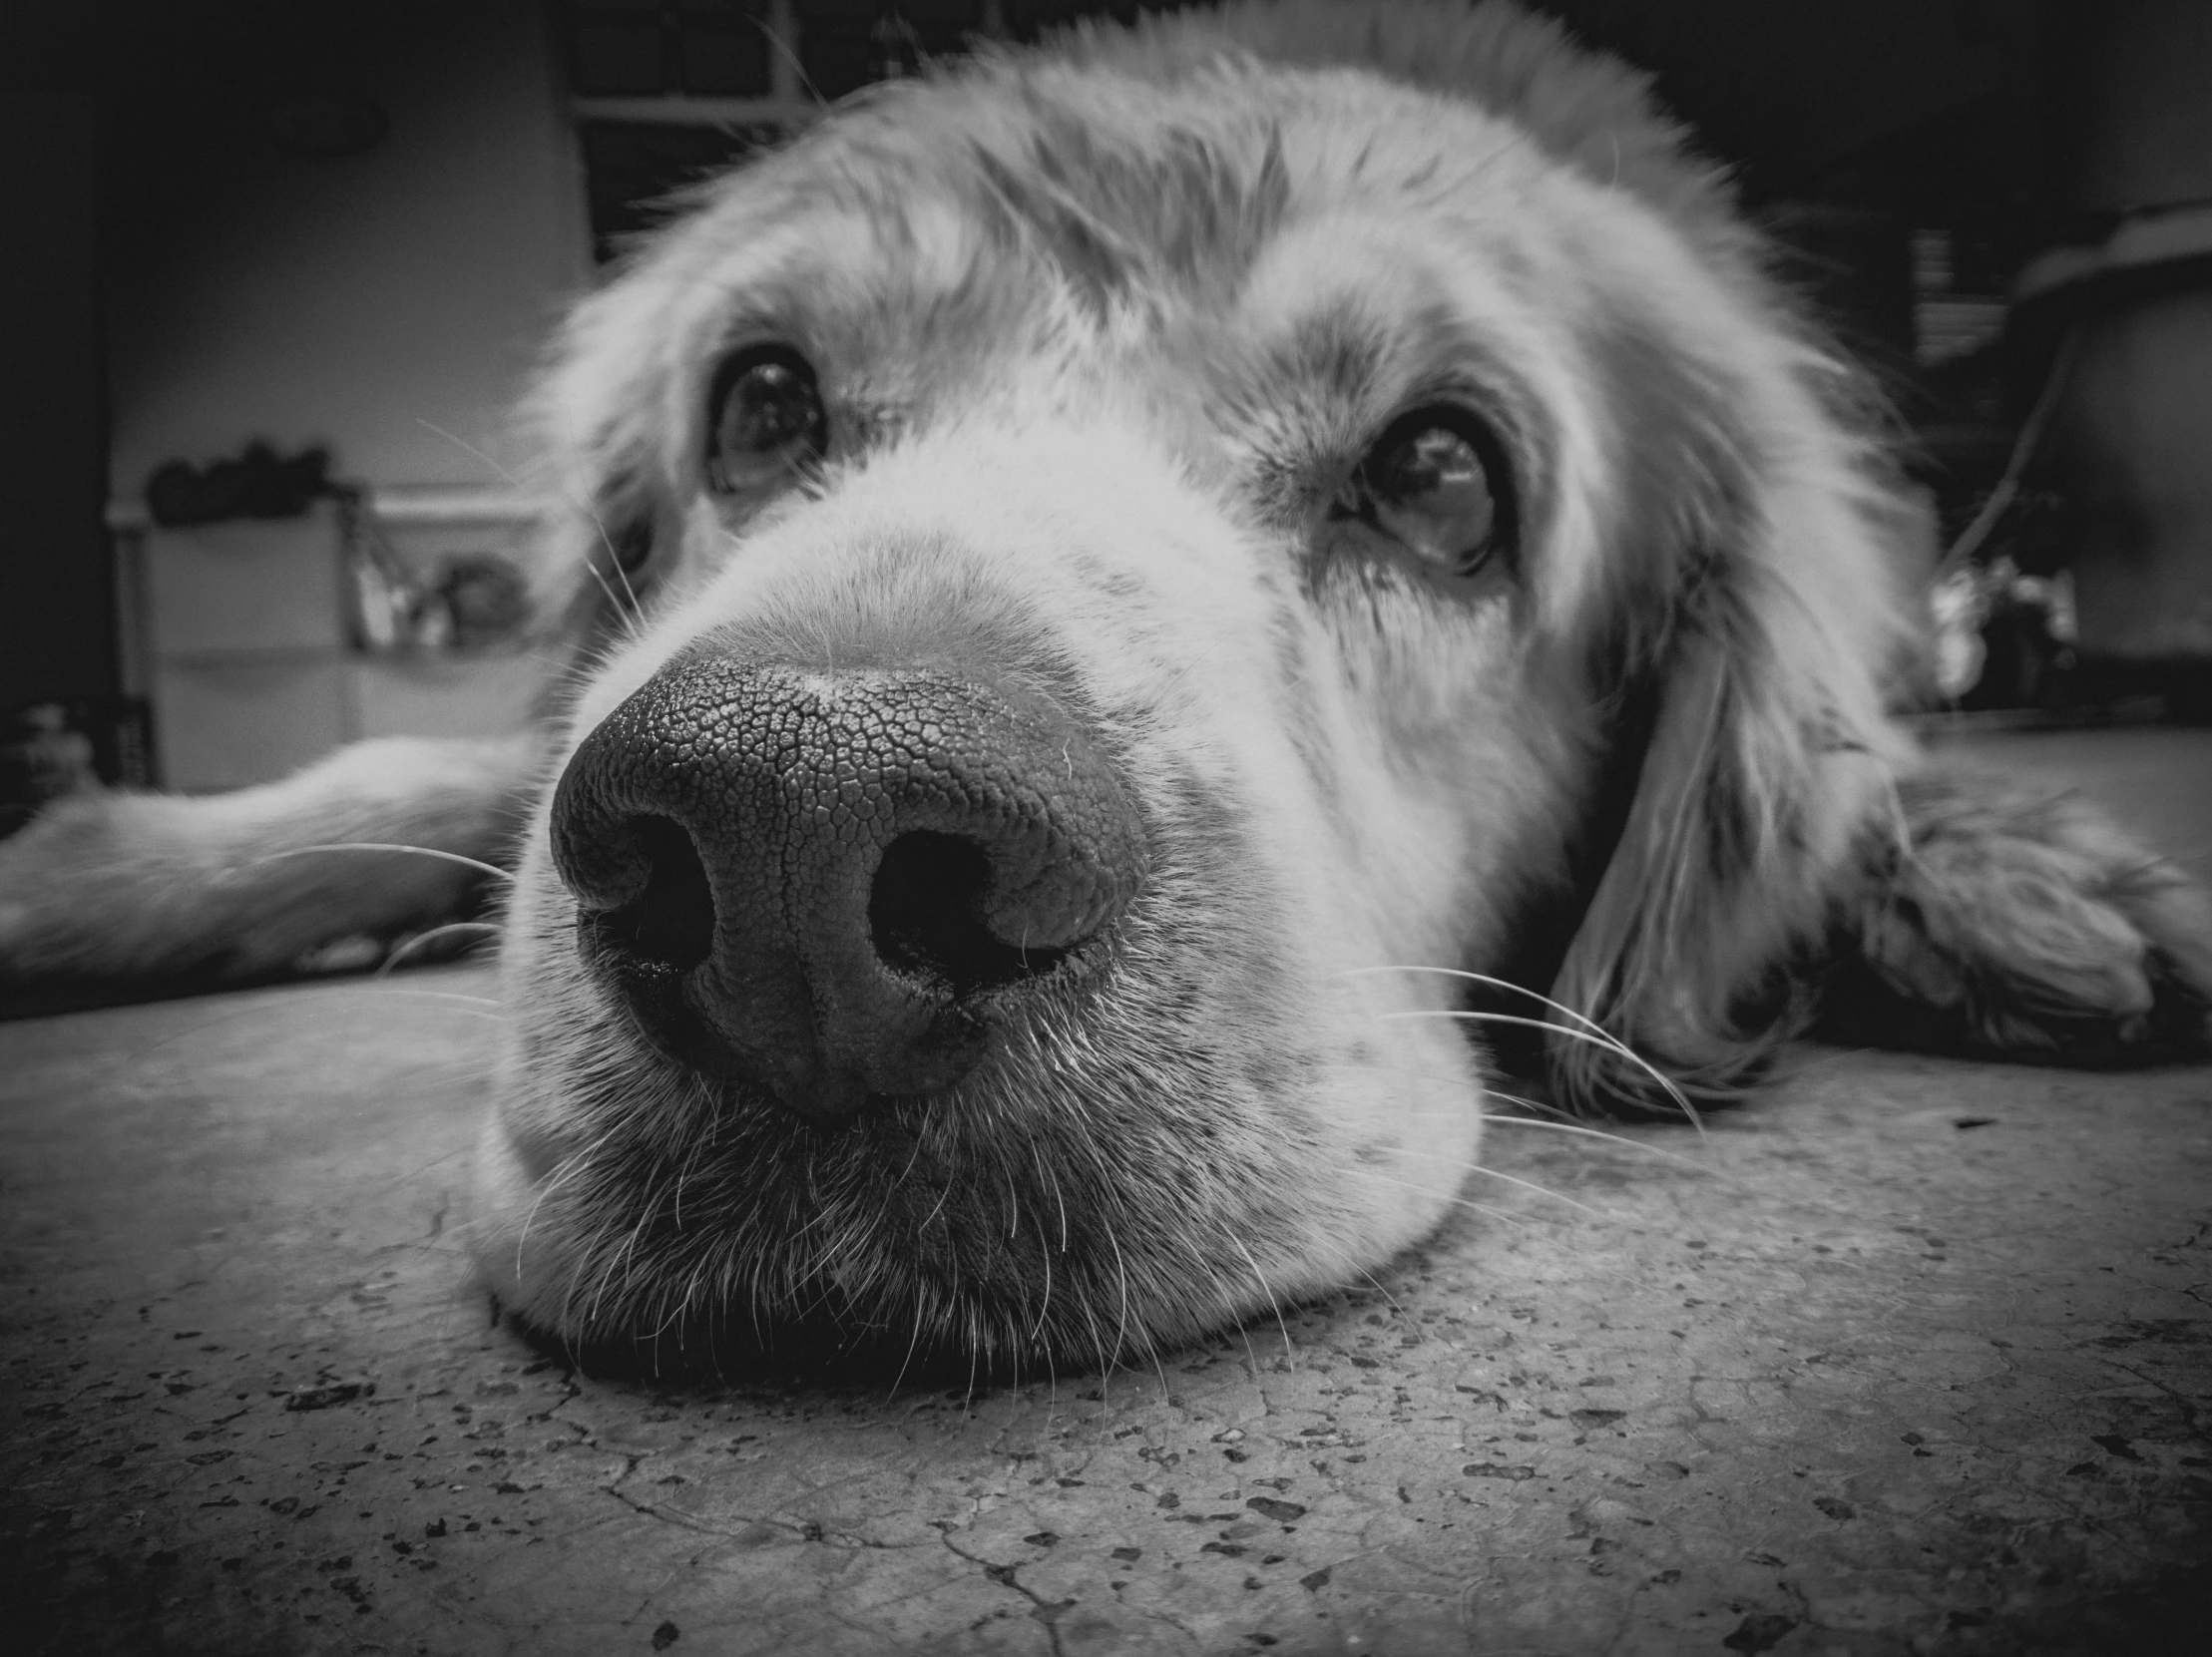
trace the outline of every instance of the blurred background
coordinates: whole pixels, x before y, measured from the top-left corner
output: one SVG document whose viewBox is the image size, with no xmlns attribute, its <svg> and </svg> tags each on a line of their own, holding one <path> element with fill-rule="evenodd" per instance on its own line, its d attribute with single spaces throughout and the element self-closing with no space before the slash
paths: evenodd
<svg viewBox="0 0 2212 1657">
<path fill-rule="evenodd" d="M 548 666 L 519 640 L 515 553 L 538 517 L 506 419 L 549 326 L 671 189 L 803 126 L 824 101 L 980 37 L 1026 39 L 1077 16 L 1140 8 L 1038 0 L 13 0 L 0 15 L 0 212 L 10 229 L 0 355 L 0 833 L 52 796 L 103 782 L 218 790 L 265 779 L 364 734 L 490 732 L 522 722 Z M 1994 720 L 2204 719 L 2212 648 L 2212 4 L 2192 0 L 1546 0 L 1582 38 L 1645 65 L 1777 239 L 1786 272 L 1874 373 L 1909 429 L 1911 469 L 1950 551 L 1930 571 L 1940 647 L 1930 702 Z"/>
</svg>

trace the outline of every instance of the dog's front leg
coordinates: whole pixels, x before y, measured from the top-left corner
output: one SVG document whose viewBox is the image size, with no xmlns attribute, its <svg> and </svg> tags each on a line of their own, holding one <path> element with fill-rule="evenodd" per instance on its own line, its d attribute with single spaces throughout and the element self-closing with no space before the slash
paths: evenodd
<svg viewBox="0 0 2212 1657">
<path fill-rule="evenodd" d="M 2045 797 L 1989 776 L 1922 774 L 1899 781 L 1896 819 L 1869 835 L 1859 874 L 1839 906 L 1833 941 L 1838 950 L 1821 1008 L 1822 1033 L 1844 1039 L 2009 1058 L 2096 1064 L 2178 1057 L 2202 1048 L 2212 997 L 2212 899 L 2178 867 L 2135 843 L 2092 805 L 2072 795 Z"/>
<path fill-rule="evenodd" d="M 100 792 L 58 802 L 0 846 L 0 986 L 50 985 L 61 980 L 136 982 L 188 977 L 217 983 L 279 971 L 322 944 L 357 935 L 388 937 L 451 917 L 487 874 L 473 863 L 508 863 L 517 826 L 539 775 L 541 743 L 535 736 L 483 741 L 390 738 L 356 743 L 278 782 L 212 797 Z"/>
</svg>

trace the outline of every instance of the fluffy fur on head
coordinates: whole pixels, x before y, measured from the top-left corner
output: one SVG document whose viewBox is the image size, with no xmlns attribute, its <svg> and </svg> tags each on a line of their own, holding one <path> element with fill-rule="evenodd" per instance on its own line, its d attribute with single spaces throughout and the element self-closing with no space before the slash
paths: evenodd
<svg viewBox="0 0 2212 1657">
<path fill-rule="evenodd" d="M 537 405 L 569 521 L 549 536 L 540 592 L 586 654 L 539 758 L 488 783 L 530 801 L 506 932 L 502 1099 L 482 1146 L 484 1273 L 523 1321 L 574 1342 L 803 1333 L 999 1362 L 1111 1362 L 1348 1281 L 1432 1228 L 1478 1152 L 1494 1031 L 1536 1031 L 1553 1093 L 1588 1109 L 1739 1088 L 1829 987 L 1832 1017 L 1910 1006 L 1917 1039 L 2126 1053 L 2197 1037 L 2210 956 L 2198 896 L 2111 831 L 1954 782 L 1924 783 L 1883 702 L 1904 646 L 1905 511 L 1851 375 L 1770 280 L 1725 189 L 1631 73 L 1512 6 L 1302 1 L 1084 29 L 1042 52 L 991 54 L 849 102 L 779 153 L 714 184 L 575 313 Z M 898 841 L 878 822 L 966 840 L 989 867 L 884 893 Z M 98 959 L 81 925 L 15 934 L 53 944 Z M 1470 985 L 1498 1024 L 1462 1023 Z"/>
</svg>

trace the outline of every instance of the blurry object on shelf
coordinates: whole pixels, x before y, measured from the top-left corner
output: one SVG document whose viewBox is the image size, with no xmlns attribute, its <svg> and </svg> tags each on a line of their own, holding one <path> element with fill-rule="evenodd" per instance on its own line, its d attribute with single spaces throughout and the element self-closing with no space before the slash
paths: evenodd
<svg viewBox="0 0 2212 1657">
<path fill-rule="evenodd" d="M 245 520 L 301 518 L 320 500 L 334 504 L 341 547 L 346 627 L 352 646 L 367 651 L 482 650 L 516 642 L 527 625 L 527 584 L 513 561 L 496 553 L 470 549 L 412 561 L 399 555 L 381 522 L 367 484 L 330 477 L 331 455 L 320 445 L 283 459 L 267 444 L 256 440 L 235 460 L 219 461 L 202 470 L 180 460 L 160 467 L 146 488 L 148 511 L 153 523 L 164 530 Z"/>
<path fill-rule="evenodd" d="M 388 735 L 492 737 L 527 727 L 542 696 L 549 663 L 526 647 L 521 575 L 545 515 L 544 502 L 508 492 L 430 487 L 365 491 L 322 501 L 298 519 L 118 531 L 122 590 L 135 596 L 133 669 L 151 692 L 160 738 L 160 783 L 189 792 L 232 788 L 273 779 L 348 741 Z"/>
<path fill-rule="evenodd" d="M 1936 630 L 1938 688 L 1946 703 L 1971 712 L 1998 708 L 2050 708 L 2065 699 L 2074 662 L 2071 583 L 2067 576 L 2043 577 L 2022 574 L 2009 558 L 2000 557 L 1987 565 L 1967 565 L 1945 572 L 1930 590 Z"/>
<path fill-rule="evenodd" d="M 151 781 L 148 707 L 143 698 L 43 700 L 0 715 L 0 837 L 11 833 L 49 802 L 109 786 L 144 787 Z"/>
<path fill-rule="evenodd" d="M 201 469 L 184 460 L 169 461 L 154 472 L 145 488 L 146 507 L 154 524 L 164 527 L 177 527 L 242 519 L 273 519 L 297 517 L 330 492 L 328 450 L 316 445 L 286 459 L 264 441 L 254 440 L 234 459 L 218 460 Z"/>
<path fill-rule="evenodd" d="M 528 594 L 524 577 L 512 562 L 493 554 L 463 554 L 447 558 L 436 591 L 451 619 L 451 644 L 464 650 L 511 642 L 521 633 L 528 621 Z"/>
<path fill-rule="evenodd" d="M 338 511 L 348 598 L 351 641 L 357 649 L 373 652 L 489 649 L 518 642 L 529 620 L 524 577 L 511 560 L 486 551 L 445 555 L 427 570 L 412 566 L 394 551 L 364 487 L 345 483 L 331 489 Z"/>
</svg>

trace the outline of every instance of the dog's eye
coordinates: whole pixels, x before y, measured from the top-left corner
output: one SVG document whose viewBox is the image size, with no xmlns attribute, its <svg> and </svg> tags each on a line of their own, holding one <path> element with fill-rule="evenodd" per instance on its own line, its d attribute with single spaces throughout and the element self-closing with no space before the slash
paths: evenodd
<svg viewBox="0 0 2212 1657">
<path fill-rule="evenodd" d="M 1398 418 L 1376 441 L 1339 494 L 1331 515 L 1360 520 L 1413 552 L 1460 575 L 1473 575 L 1500 549 L 1510 549 L 1515 525 L 1511 477 L 1503 444 L 1489 426 L 1462 408 L 1429 406 Z"/>
<path fill-rule="evenodd" d="M 715 375 L 708 402 L 707 478 L 715 493 L 738 493 L 767 487 L 814 465 L 827 449 L 827 422 L 814 372 L 803 358 L 787 347 L 771 345 L 743 349 L 722 362 Z"/>
</svg>

